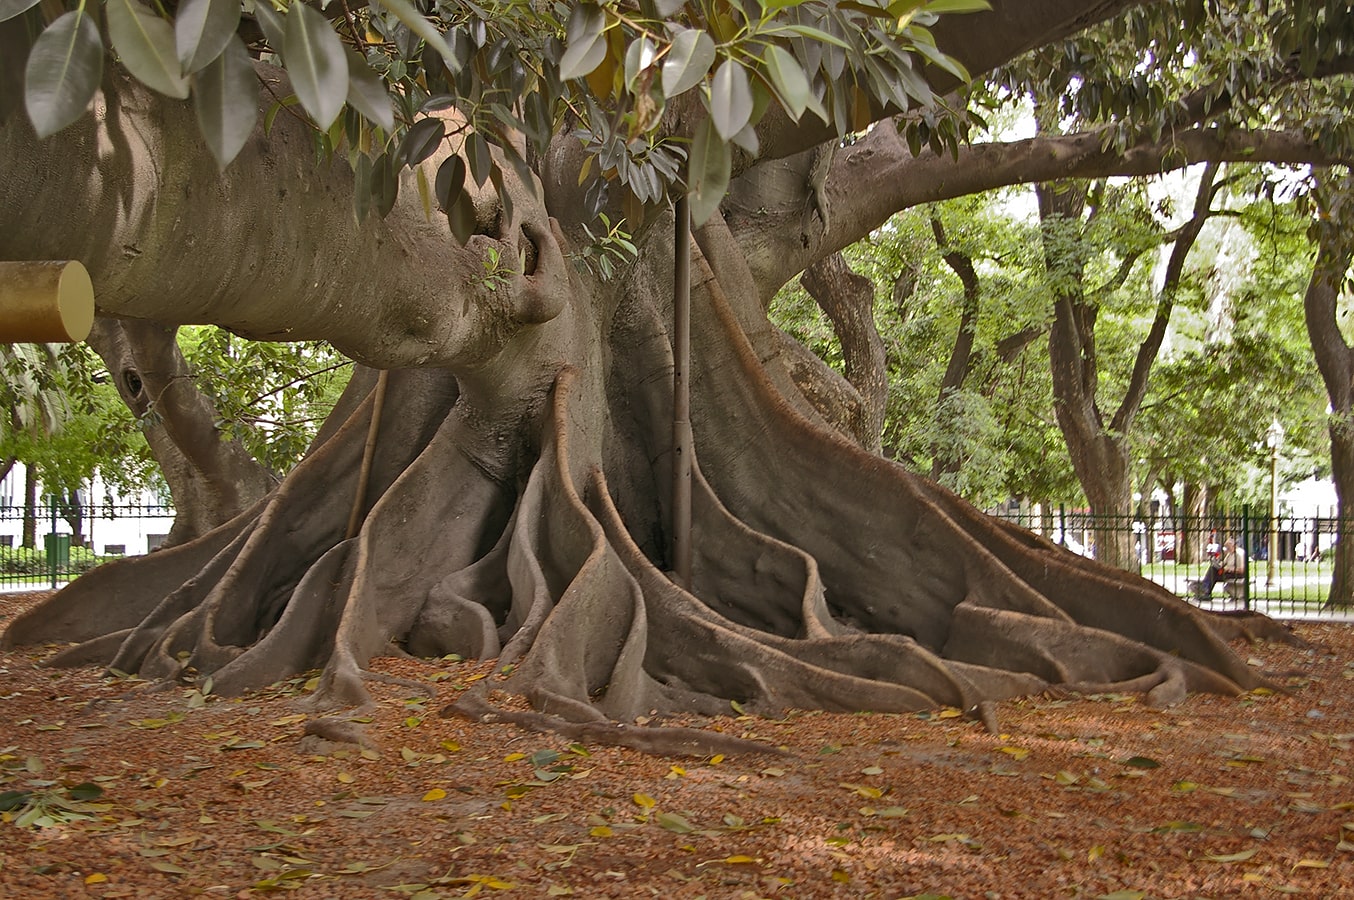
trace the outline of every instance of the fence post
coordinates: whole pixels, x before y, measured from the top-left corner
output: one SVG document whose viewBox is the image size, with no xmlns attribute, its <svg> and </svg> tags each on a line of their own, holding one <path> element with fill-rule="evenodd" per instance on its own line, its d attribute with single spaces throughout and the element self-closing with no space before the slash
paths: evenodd
<svg viewBox="0 0 1354 900">
<path fill-rule="evenodd" d="M 46 542 L 45 550 L 48 557 L 51 587 L 54 591 L 57 587 L 58 552 L 56 539 L 57 531 L 57 506 L 55 494 L 49 492 L 48 497 L 50 516 L 50 524 L 49 537 Z"/>
<path fill-rule="evenodd" d="M 1067 535 L 1066 524 L 1065 504 L 1059 503 L 1059 523 L 1060 543 L 1065 548 L 1069 547 Z"/>
<path fill-rule="evenodd" d="M 1250 590 L 1251 547 L 1250 534 L 1250 507 L 1247 503 L 1243 508 L 1242 524 L 1244 555 L 1244 573 L 1242 599 L 1244 611 L 1251 611 Z"/>
</svg>

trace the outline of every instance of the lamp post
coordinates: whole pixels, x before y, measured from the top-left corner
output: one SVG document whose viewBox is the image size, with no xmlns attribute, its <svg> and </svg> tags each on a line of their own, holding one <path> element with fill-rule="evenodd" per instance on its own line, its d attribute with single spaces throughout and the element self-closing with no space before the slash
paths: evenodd
<svg viewBox="0 0 1354 900">
<path fill-rule="evenodd" d="M 1271 453 L 1271 475 L 1270 482 L 1271 492 L 1267 576 L 1266 586 L 1271 588 L 1275 585 L 1278 548 L 1277 533 L 1278 511 L 1277 480 L 1277 469 L 1279 452 L 1284 436 L 1284 427 L 1275 419 L 1265 434 L 1265 442 Z"/>
</svg>

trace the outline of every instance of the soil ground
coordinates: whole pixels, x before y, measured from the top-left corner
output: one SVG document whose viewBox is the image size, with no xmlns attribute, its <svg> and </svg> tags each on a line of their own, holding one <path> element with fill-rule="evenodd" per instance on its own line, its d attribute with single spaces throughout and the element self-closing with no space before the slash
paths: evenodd
<svg viewBox="0 0 1354 900">
<path fill-rule="evenodd" d="M 371 738 L 371 747 L 319 748 L 304 740 L 306 676 L 242 698 L 217 698 L 206 683 L 163 687 L 90 669 L 55 670 L 40 665 L 55 647 L 0 653 L 0 809 L 0 898 L 252 897 L 286 889 L 299 898 L 579 897 L 770 898 L 868 897 L 1051 898 L 1354 897 L 1354 628 L 1304 622 L 1296 630 L 1314 646 L 1241 645 L 1237 651 L 1288 689 L 1233 697 L 1194 696 L 1171 710 L 1148 709 L 1135 696 L 1038 697 L 999 704 L 1002 734 L 992 735 L 954 710 L 907 714 L 789 712 L 782 720 L 739 716 L 686 723 L 762 741 L 781 752 L 725 758 L 661 758 L 437 714 L 450 699 L 476 681 L 505 679 L 491 662 L 377 660 L 374 669 L 402 680 L 371 684 L 375 707 L 351 715 Z M 0 595 L 0 627 L 43 594 Z"/>
</svg>

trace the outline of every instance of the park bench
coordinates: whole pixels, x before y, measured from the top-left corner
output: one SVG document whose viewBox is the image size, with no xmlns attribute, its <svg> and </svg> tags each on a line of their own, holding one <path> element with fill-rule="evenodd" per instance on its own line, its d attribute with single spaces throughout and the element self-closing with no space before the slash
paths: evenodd
<svg viewBox="0 0 1354 900">
<path fill-rule="evenodd" d="M 1246 584 L 1248 577 L 1246 572 L 1229 572 L 1221 574 L 1216 580 L 1214 586 L 1221 584 L 1225 598 L 1235 601 L 1244 599 Z M 1199 600 L 1206 600 L 1211 599 L 1211 594 L 1204 595 L 1202 580 L 1189 580 L 1187 584 L 1187 588 L 1192 598 Z"/>
</svg>

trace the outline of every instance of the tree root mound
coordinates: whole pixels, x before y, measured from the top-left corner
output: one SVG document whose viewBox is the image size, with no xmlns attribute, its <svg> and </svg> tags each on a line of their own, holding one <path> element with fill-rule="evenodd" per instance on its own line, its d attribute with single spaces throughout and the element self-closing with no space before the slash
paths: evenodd
<svg viewBox="0 0 1354 900">
<path fill-rule="evenodd" d="M 358 534 L 344 534 L 374 402 L 340 404 L 353 413 L 259 506 L 202 538 L 164 553 L 99 567 L 11 625 L 4 644 L 66 642 L 55 663 L 97 663 L 160 680 L 212 675 L 216 692 L 238 694 L 314 668 L 323 671 L 316 707 L 361 705 L 368 660 L 385 652 L 497 658 L 515 670 L 500 686 L 528 698 L 532 712 L 499 709 L 480 694 L 462 695 L 447 712 L 664 754 L 775 752 L 775 748 L 715 732 L 628 724 L 670 714 L 725 715 L 737 710 L 774 715 L 790 708 L 889 711 L 955 707 L 995 728 L 991 701 L 1048 691 L 1141 692 L 1150 704 L 1173 704 L 1191 691 L 1235 693 L 1268 684 L 1224 643 L 1233 636 L 1283 637 L 1270 620 L 1212 618 L 1144 579 L 1096 564 L 982 514 L 949 492 L 847 443 L 805 411 L 740 322 L 719 278 L 707 267 L 697 292 L 694 424 L 700 461 L 693 479 L 693 583 L 686 591 L 665 573 L 668 408 L 672 361 L 659 305 L 637 302 L 609 322 L 605 354 L 553 368 L 542 389 L 522 401 L 510 379 L 500 396 L 442 370 L 393 371 Z M 318 740 L 354 740 L 355 735 L 315 733 Z"/>
</svg>

